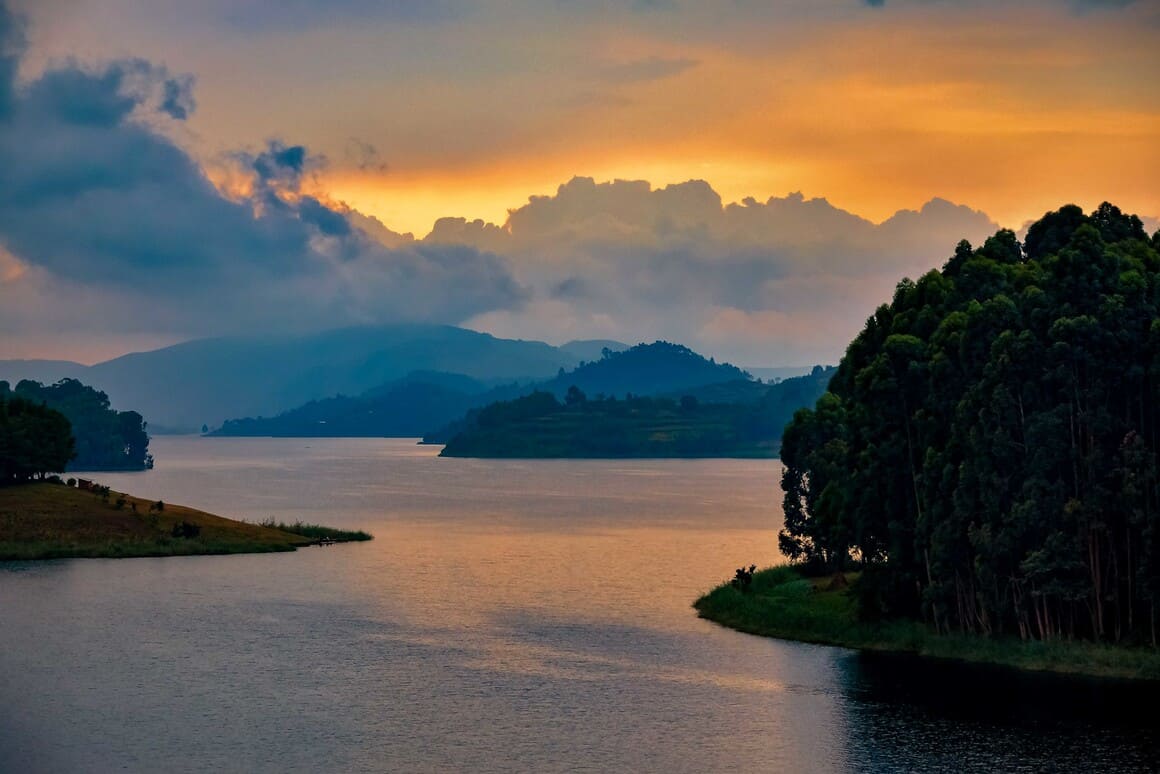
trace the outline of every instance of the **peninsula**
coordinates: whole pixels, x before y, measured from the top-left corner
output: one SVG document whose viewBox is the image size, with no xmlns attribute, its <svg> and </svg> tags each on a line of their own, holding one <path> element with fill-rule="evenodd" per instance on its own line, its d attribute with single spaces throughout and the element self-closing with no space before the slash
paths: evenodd
<svg viewBox="0 0 1160 774">
<path fill-rule="evenodd" d="M 87 489 L 47 481 L 0 487 L 0 561 L 79 557 L 138 557 L 290 551 L 312 544 L 372 539 L 366 532 L 351 532 L 303 524 L 251 523 L 229 519 L 187 507 L 145 500 L 95 485 Z"/>
</svg>

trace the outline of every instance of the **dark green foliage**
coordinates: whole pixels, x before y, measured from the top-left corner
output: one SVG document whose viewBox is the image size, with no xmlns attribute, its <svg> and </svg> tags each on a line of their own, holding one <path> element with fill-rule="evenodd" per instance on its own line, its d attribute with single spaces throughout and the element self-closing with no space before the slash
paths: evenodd
<svg viewBox="0 0 1160 774">
<path fill-rule="evenodd" d="M 650 344 L 639 344 L 621 352 L 605 351 L 600 360 L 582 364 L 574 370 L 540 385 L 539 389 L 551 392 L 558 397 L 565 397 L 570 388 L 575 387 L 590 396 L 599 394 L 623 396 L 628 392 L 649 395 L 685 391 L 689 388 L 741 379 L 748 380 L 749 375 L 737 367 L 706 358 L 684 346 L 663 341 L 657 341 Z"/>
<path fill-rule="evenodd" d="M 70 423 L 64 415 L 42 404 L 21 398 L 10 393 L 6 382 L 0 382 L 0 485 L 45 478 L 50 472 L 63 471 L 74 454 L 75 444 Z"/>
<path fill-rule="evenodd" d="M 744 593 L 749 590 L 753 580 L 753 575 L 757 568 L 754 563 L 747 568 L 736 568 L 735 575 L 731 582 L 732 587 Z"/>
<path fill-rule="evenodd" d="M 856 563 L 864 568 L 858 605 L 863 617 L 920 616 L 941 632 L 956 631 L 1046 639 L 1075 637 L 1156 643 L 1160 577 L 1160 495 L 1157 451 L 1160 447 L 1160 256 L 1137 219 L 1106 203 L 1089 216 L 1069 205 L 1031 226 L 1022 250 L 1011 231 L 1000 231 L 977 250 L 962 242 L 942 271 L 899 283 L 891 304 L 880 307 L 848 348 L 827 393 L 812 410 L 799 411 L 783 436 L 785 525 L 778 542 L 787 556 L 837 569 Z"/>
<path fill-rule="evenodd" d="M 317 541 L 324 540 L 333 542 L 364 541 L 372 540 L 373 536 L 362 530 L 345 530 L 297 521 L 292 523 L 280 522 L 271 517 L 259 522 L 260 526 L 310 538 Z"/>
<path fill-rule="evenodd" d="M 796 410 L 811 403 L 822 392 L 834 369 L 817 367 L 813 374 L 762 387 L 762 399 L 745 403 L 704 402 L 688 394 L 679 398 L 630 396 L 621 399 L 601 394 L 588 398 L 578 387 L 568 391 L 562 404 L 552 393 L 540 391 L 511 401 L 499 401 L 469 413 L 465 419 L 425 440 L 446 439 L 445 456 L 557 458 L 685 457 L 768 457 L 776 455 L 782 428 Z M 611 355 L 606 362 L 620 356 Z"/>
<path fill-rule="evenodd" d="M 140 470 L 152 467 L 152 457 L 148 452 L 149 437 L 142 416 L 134 411 L 116 411 L 111 408 L 107 395 L 74 379 L 65 379 L 47 386 L 27 379 L 19 382 L 12 394 L 29 401 L 42 404 L 63 414 L 71 424 L 75 440 L 75 456 L 67 466 L 74 470 Z M 0 395 L 6 390 L 8 384 L 0 382 Z"/>
</svg>

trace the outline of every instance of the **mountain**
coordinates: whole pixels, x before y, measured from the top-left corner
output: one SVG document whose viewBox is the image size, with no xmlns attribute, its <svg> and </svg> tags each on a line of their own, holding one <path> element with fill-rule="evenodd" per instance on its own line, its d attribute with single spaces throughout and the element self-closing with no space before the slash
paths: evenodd
<svg viewBox="0 0 1160 774">
<path fill-rule="evenodd" d="M 739 379 L 750 380 L 749 374 L 727 363 L 717 363 L 711 358 L 707 359 L 685 346 L 662 341 L 649 344 L 639 344 L 621 352 L 610 352 L 600 360 L 590 362 L 539 385 L 539 389 L 564 397 L 569 388 L 574 386 L 590 395 L 624 396 L 628 393 L 639 395 L 653 395 Z"/>
<path fill-rule="evenodd" d="M 503 400 L 512 400 L 541 389 L 563 398 L 573 386 L 594 395 L 651 395 L 677 391 L 690 392 L 704 403 L 758 403 L 768 386 L 750 380 L 744 372 L 729 364 L 718 364 L 682 346 L 663 342 L 639 345 L 617 353 L 611 350 L 616 341 L 572 342 L 591 348 L 599 343 L 603 356 L 567 372 L 561 367 L 553 379 L 515 380 L 494 387 L 462 374 L 421 370 L 352 397 L 340 396 L 312 401 L 274 416 L 228 420 L 215 434 L 250 436 L 428 436 L 429 440 L 449 438 L 453 431 L 438 432 L 437 428 L 452 427 L 470 410 Z"/>
<path fill-rule="evenodd" d="M 86 372 L 88 367 L 82 364 L 70 361 L 52 360 L 0 360 L 0 380 L 8 381 L 13 387 L 22 380 L 28 380 L 45 384 L 53 384 L 63 379 L 70 378 L 79 378 Z"/>
<path fill-rule="evenodd" d="M 604 355 L 606 349 L 611 352 L 620 352 L 628 349 L 629 345 L 613 340 L 592 339 L 594 340 L 573 340 L 559 346 L 560 350 L 572 356 L 579 362 L 599 361 Z"/>
<path fill-rule="evenodd" d="M 70 376 L 107 393 L 113 406 L 139 411 L 154 430 L 194 431 L 204 425 L 217 426 L 230 417 L 272 415 L 313 401 L 341 394 L 355 394 L 399 380 L 416 371 L 457 373 L 489 384 L 547 378 L 579 362 L 572 356 L 542 342 L 510 340 L 451 326 L 423 325 L 394 325 L 347 328 L 318 333 L 257 337 L 235 337 L 196 340 L 148 352 L 130 354 L 89 367 L 51 361 L 0 361 L 0 379 L 34 378 L 51 383 L 55 376 Z"/>
<path fill-rule="evenodd" d="M 561 403 L 553 393 L 540 390 L 514 400 L 495 402 L 471 413 L 454 427 L 441 456 L 519 458 L 770 457 L 778 453 L 783 429 L 796 411 L 814 404 L 825 390 L 836 369 L 816 366 L 810 374 L 771 385 L 747 382 L 763 392 L 757 401 L 750 400 L 752 393 L 736 393 L 738 381 L 726 382 L 727 389 L 748 399 L 744 402 L 706 403 L 687 393 L 678 399 L 669 397 L 589 398 L 577 389 L 570 389 Z"/>
<path fill-rule="evenodd" d="M 354 397 L 342 396 L 313 401 L 270 418 L 245 418 L 228 420 L 212 435 L 235 436 L 307 437 L 418 437 L 461 416 L 470 409 L 487 402 L 478 397 L 486 392 L 485 384 L 466 376 L 433 372 L 418 372 Z"/>
</svg>

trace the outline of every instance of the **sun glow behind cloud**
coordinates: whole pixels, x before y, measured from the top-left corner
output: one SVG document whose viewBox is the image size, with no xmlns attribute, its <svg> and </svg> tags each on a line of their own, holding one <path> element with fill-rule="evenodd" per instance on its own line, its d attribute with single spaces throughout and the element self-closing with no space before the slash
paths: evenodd
<svg viewBox="0 0 1160 774">
<path fill-rule="evenodd" d="M 111 270 L 78 260 L 90 246 L 122 241 L 105 261 L 137 251 L 151 281 L 165 275 L 163 244 L 180 254 L 220 241 L 214 260 L 237 313 L 169 320 L 173 331 L 197 336 L 205 319 L 227 326 L 283 324 L 271 311 L 320 325 L 420 312 L 514 336 L 686 336 L 690 342 L 757 352 L 776 337 L 801 344 L 794 357 L 835 351 L 900 276 L 935 266 L 960 237 L 980 238 L 998 223 L 1015 228 L 1068 201 L 1090 210 L 1105 198 L 1144 216 L 1160 214 L 1160 53 L 1160 8 L 1143 1 L 1105 9 L 1071 0 L 858 3 L 850 0 L 717 4 L 547 3 L 524 0 L 443 1 L 418 15 L 399 11 L 407 4 L 246 1 L 240 17 L 235 2 L 160 0 L 10 0 L 27 11 L 29 47 L 21 56 L 21 82 L 30 90 L 47 70 L 100 72 L 109 61 L 139 56 L 180 80 L 197 108 L 182 120 L 161 120 L 146 144 L 175 161 L 151 171 L 146 156 L 70 155 L 78 168 L 117 162 L 135 197 L 123 210 L 157 209 L 150 221 L 167 225 L 144 243 L 130 226 L 86 243 L 78 233 L 70 276 L 108 277 Z M 504 225 L 531 197 L 577 208 L 558 222 L 533 207 L 553 238 L 444 220 L 437 239 L 421 243 L 439 219 L 458 216 Z M 301 146 L 310 165 L 285 189 L 257 190 L 253 163 L 270 149 Z M 878 223 L 938 196 L 979 209 L 990 217 L 934 207 L 899 248 L 899 222 L 872 234 L 851 212 Z M 274 308 L 261 307 L 237 274 L 282 277 L 295 259 L 303 274 Z M 738 217 L 766 218 L 759 240 L 738 238 L 724 204 L 797 192 L 805 193 Z M 52 135 L 42 110 L 29 103 L 9 149 L 13 159 L 30 160 L 26 147 Z M 169 269 L 191 272 L 170 309 L 192 309 L 188 290 L 213 284 L 188 258 Z M 29 234 L 21 245 L 6 245 L 19 260 L 62 261 Z M 566 185 L 574 177 L 648 181 L 652 187 Z M 789 236 L 797 218 L 832 239 L 820 253 L 811 234 Z M 155 192 L 158 179 L 199 192 L 169 201 Z M 134 118 L 107 127 L 109 141 L 141 134 Z M 44 155 L 45 169 L 26 169 L 30 182 L 61 171 L 57 153 Z M 76 195 L 114 202 L 120 191 L 95 186 Z M 235 228 L 197 221 L 202 212 L 228 213 Z M 691 185 L 665 195 L 657 190 L 689 180 L 706 180 L 713 190 Z M 497 293 L 456 305 L 482 283 Z M 808 335 L 844 315 L 838 327 L 811 343 Z M 170 246 L 163 237 L 187 232 L 202 238 Z M 78 220 L 67 229 L 47 224 L 48 238 L 71 234 Z M 668 298 L 653 305 L 653 287 L 667 283 Z M 42 283 L 45 295 L 62 293 L 59 278 Z M 667 314 L 673 298 L 684 298 L 681 318 Z M 874 284 L 865 283 L 866 262 L 875 264 Z M 9 271 L 8 288 L 30 281 Z M 29 313 L 24 335 L 40 323 Z M 200 189 L 202 173 L 217 192 Z"/>
</svg>

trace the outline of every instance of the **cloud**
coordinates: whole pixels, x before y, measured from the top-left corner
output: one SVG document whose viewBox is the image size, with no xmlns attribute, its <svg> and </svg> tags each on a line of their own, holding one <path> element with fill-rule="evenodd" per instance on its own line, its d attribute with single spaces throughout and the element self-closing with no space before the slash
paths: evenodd
<svg viewBox="0 0 1160 774">
<path fill-rule="evenodd" d="M 962 237 L 978 242 L 999 228 L 987 215 L 937 198 L 917 210 L 902 210 L 879 225 L 802 193 L 726 205 L 704 180 L 653 189 L 646 181 L 597 182 L 590 178 L 574 178 L 551 196 L 536 196 L 510 214 L 504 227 L 458 220 L 441 221 L 427 240 L 458 240 L 504 254 L 520 282 L 535 289 L 531 301 L 520 309 L 487 312 L 471 323 L 501 335 L 542 337 L 560 341 L 578 337 L 611 337 L 628 341 L 673 338 L 735 361 L 756 365 L 835 361 L 847 343 L 903 276 L 915 277 L 942 264 Z"/>
<path fill-rule="evenodd" d="M 519 307 L 528 297 L 500 257 L 468 245 L 422 245 L 303 189 L 311 173 L 325 163 L 301 146 L 273 140 L 257 152 L 233 155 L 251 179 L 247 193 L 227 198 L 209 179 L 202 168 L 164 133 L 194 111 L 193 80 L 141 60 L 120 60 L 95 68 L 66 62 L 17 87 L 15 78 L 23 48 L 19 21 L 0 4 L 0 169 L 4 169 L 0 200 L 0 329 L 8 331 L 153 331 L 189 336 L 256 330 L 333 327 L 350 323 L 419 320 L 454 323 L 489 310 Z"/>
</svg>

